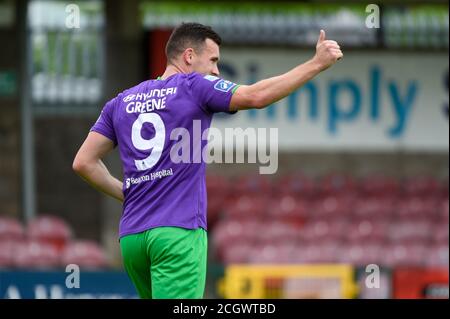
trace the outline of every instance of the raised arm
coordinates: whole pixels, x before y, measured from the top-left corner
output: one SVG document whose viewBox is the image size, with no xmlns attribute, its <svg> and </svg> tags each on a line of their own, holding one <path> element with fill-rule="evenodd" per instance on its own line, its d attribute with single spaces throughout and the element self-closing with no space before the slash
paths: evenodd
<svg viewBox="0 0 450 319">
<path fill-rule="evenodd" d="M 308 61 L 283 74 L 262 80 L 252 85 L 242 85 L 238 87 L 232 97 L 230 104 L 230 111 L 258 108 L 263 108 L 287 96 L 317 75 L 318 74 L 332 65 L 338 60 L 344 56 L 337 42 L 332 40 L 325 40 L 325 31 L 321 30 L 316 47 L 316 53 L 314 57 Z"/>
<path fill-rule="evenodd" d="M 111 151 L 114 147 L 114 143 L 106 137 L 96 132 L 90 132 L 88 136 L 79 150 L 73 162 L 73 170 L 94 188 L 122 202 L 123 202 L 124 198 L 122 189 L 123 183 L 112 176 L 104 164 L 101 159 Z"/>
</svg>

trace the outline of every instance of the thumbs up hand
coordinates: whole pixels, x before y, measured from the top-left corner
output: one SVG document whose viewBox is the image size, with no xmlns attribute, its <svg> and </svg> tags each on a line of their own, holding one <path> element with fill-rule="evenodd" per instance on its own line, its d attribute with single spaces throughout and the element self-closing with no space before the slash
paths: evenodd
<svg viewBox="0 0 450 319">
<path fill-rule="evenodd" d="M 337 42 L 332 40 L 326 40 L 325 30 L 321 30 L 316 46 L 316 53 L 314 58 L 319 64 L 322 70 L 326 69 L 335 63 L 344 56 Z"/>
</svg>

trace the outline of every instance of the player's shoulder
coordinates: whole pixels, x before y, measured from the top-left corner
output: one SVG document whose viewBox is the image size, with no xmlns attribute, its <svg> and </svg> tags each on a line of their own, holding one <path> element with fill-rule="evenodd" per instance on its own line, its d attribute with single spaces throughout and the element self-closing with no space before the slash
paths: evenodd
<svg viewBox="0 0 450 319">
<path fill-rule="evenodd" d="M 151 87 L 155 85 L 156 85 L 157 80 L 146 80 L 132 87 L 126 89 L 121 92 L 118 93 L 115 97 L 110 100 L 110 103 L 115 103 L 113 104 L 118 105 L 122 103 L 129 103 L 129 102 L 134 100 L 139 94 L 144 94 L 153 88 Z"/>
<path fill-rule="evenodd" d="M 121 92 L 116 96 L 125 98 L 130 95 L 135 95 L 139 93 L 143 93 L 147 91 L 156 81 L 157 80 L 145 80 L 147 81 L 140 82 L 140 83 Z"/>
<path fill-rule="evenodd" d="M 200 81 L 205 81 L 214 82 L 221 79 L 222 78 L 212 75 L 205 75 L 195 72 L 194 72 L 187 74 L 187 76 L 188 80 L 193 81 L 197 80 Z"/>
<path fill-rule="evenodd" d="M 215 85 L 223 80 L 222 78 L 212 75 L 206 75 L 195 72 L 194 72 L 187 74 L 187 78 L 189 86 L 189 87 L 193 89 L 196 88 L 208 89 L 214 87 Z"/>
</svg>

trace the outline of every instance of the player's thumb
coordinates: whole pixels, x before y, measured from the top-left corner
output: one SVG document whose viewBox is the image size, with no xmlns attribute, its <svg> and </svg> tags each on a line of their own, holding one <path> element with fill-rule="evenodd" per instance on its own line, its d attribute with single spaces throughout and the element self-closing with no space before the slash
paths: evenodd
<svg viewBox="0 0 450 319">
<path fill-rule="evenodd" d="M 317 44 L 318 45 L 324 41 L 325 39 L 325 32 L 324 30 L 320 30 L 320 34 L 318 39 Z"/>
</svg>

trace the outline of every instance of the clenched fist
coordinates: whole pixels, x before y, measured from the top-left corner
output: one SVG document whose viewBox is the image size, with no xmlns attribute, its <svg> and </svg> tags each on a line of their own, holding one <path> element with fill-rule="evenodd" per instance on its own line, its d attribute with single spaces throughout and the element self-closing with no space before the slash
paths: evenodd
<svg viewBox="0 0 450 319">
<path fill-rule="evenodd" d="M 313 59 L 320 65 L 322 70 L 326 69 L 332 65 L 338 60 L 342 58 L 343 54 L 337 42 L 332 40 L 325 40 L 325 31 L 321 30 L 317 43 L 316 48 L 316 53 Z"/>
</svg>

